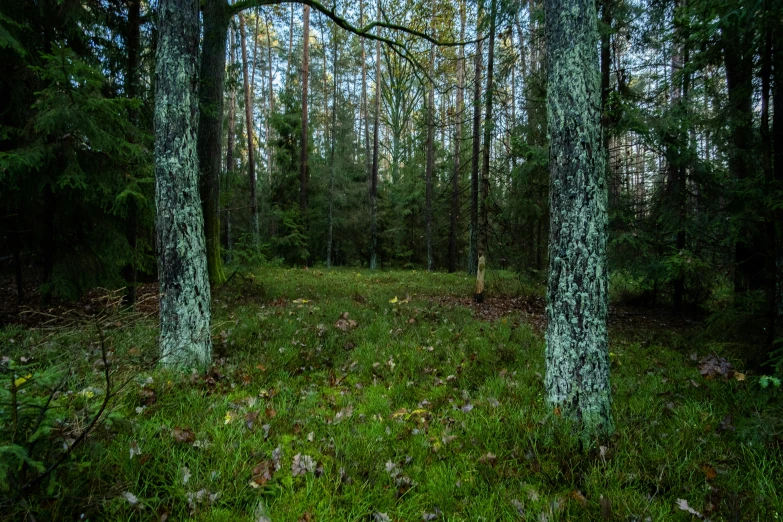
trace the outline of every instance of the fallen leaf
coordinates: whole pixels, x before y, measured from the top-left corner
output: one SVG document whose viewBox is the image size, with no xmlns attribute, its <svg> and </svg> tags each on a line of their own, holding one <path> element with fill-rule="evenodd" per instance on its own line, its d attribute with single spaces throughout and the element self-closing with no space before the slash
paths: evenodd
<svg viewBox="0 0 783 522">
<path fill-rule="evenodd" d="M 259 412 L 255 411 L 251 411 L 246 413 L 245 418 L 245 422 L 247 429 L 253 431 L 254 429 L 255 423 L 258 417 Z"/>
<path fill-rule="evenodd" d="M 277 414 L 276 410 L 272 407 L 269 407 L 265 409 L 265 413 L 266 417 L 270 419 L 275 418 Z"/>
<path fill-rule="evenodd" d="M 224 424 L 230 424 L 236 417 L 236 413 L 231 411 L 227 411 L 224 418 Z"/>
<path fill-rule="evenodd" d="M 396 295 L 393 299 L 389 300 L 390 301 L 388 302 L 393 304 L 398 302 L 398 299 Z"/>
<path fill-rule="evenodd" d="M 15 379 L 14 383 L 14 387 L 17 388 L 29 380 L 32 376 L 31 374 L 27 374 L 26 376 Z"/>
<path fill-rule="evenodd" d="M 131 493 L 127 491 L 126 491 L 122 493 L 123 498 L 125 498 L 131 506 L 136 507 L 139 503 L 139 501 L 137 497 Z"/>
<path fill-rule="evenodd" d="M 512 505 L 516 508 L 518 514 L 524 519 L 525 517 L 525 511 L 524 504 L 520 501 L 517 499 L 512 499 L 511 501 Z"/>
<path fill-rule="evenodd" d="M 304 475 L 309 472 L 314 472 L 316 468 L 316 462 L 310 456 L 299 453 L 294 456 L 291 469 L 292 469 L 292 476 L 300 476 Z"/>
<path fill-rule="evenodd" d="M 463 413 L 467 413 L 471 412 L 474 407 L 471 403 L 468 403 L 466 404 L 460 408 Z"/>
<path fill-rule="evenodd" d="M 253 468 L 250 483 L 251 487 L 257 487 L 263 485 L 270 480 L 276 469 L 275 464 L 273 460 L 264 460 L 260 462 Z"/>
<path fill-rule="evenodd" d="M 569 497 L 578 502 L 582 507 L 586 507 L 588 502 L 586 498 L 581 492 L 577 490 L 574 490 L 569 493 Z"/>
<path fill-rule="evenodd" d="M 442 511 L 436 506 L 433 513 L 424 513 L 422 517 L 423 521 L 432 521 L 437 519 L 442 513 Z"/>
<path fill-rule="evenodd" d="M 745 374 L 740 372 L 735 372 L 734 375 L 735 380 L 740 381 L 745 381 Z"/>
<path fill-rule="evenodd" d="M 373 522 L 391 522 L 391 518 L 389 517 L 387 513 L 383 513 L 375 512 L 373 514 Z"/>
<path fill-rule="evenodd" d="M 690 514 L 695 516 L 700 519 L 705 519 L 704 515 L 690 507 L 686 499 L 677 499 L 676 505 L 680 510 L 688 512 Z"/>
<path fill-rule="evenodd" d="M 136 440 L 135 442 L 135 440 L 131 442 L 129 450 L 130 456 L 130 460 L 131 458 L 132 460 L 135 455 L 141 455 L 141 451 Z"/>
<path fill-rule="evenodd" d="M 176 427 L 172 430 L 172 434 L 176 442 L 181 443 L 193 443 L 195 440 L 195 433 L 187 429 L 183 429 L 178 427 Z"/>
<path fill-rule="evenodd" d="M 717 473 L 716 469 L 712 466 L 708 464 L 703 464 L 702 463 L 701 468 L 705 475 L 707 480 L 711 480 L 717 477 Z"/>
<path fill-rule="evenodd" d="M 497 458 L 494 454 L 490 453 L 487 453 L 478 459 L 478 463 L 488 464 L 492 466 L 494 466 L 497 460 Z"/>
</svg>

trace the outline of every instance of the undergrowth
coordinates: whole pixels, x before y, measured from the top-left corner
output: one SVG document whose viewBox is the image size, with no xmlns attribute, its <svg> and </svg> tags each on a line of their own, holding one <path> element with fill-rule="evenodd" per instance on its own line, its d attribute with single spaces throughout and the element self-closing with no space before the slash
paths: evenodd
<svg viewBox="0 0 783 522">
<path fill-rule="evenodd" d="M 114 382 L 120 384 L 100 424 L 34 494 L 11 496 L 19 473 L 36 474 L 31 465 L 0 455 L 6 465 L 2 516 L 15 520 L 201 520 L 205 521 L 624 520 L 691 520 L 695 517 L 684 506 L 712 520 L 775 520 L 783 515 L 780 388 L 759 386 L 757 376 L 706 379 L 699 373 L 698 360 L 721 348 L 698 343 L 698 335 L 641 322 L 639 328 L 615 328 L 610 336 L 616 433 L 608 443 L 585 451 L 544 401 L 543 337 L 528 325 L 526 313 L 511 312 L 491 322 L 478 319 L 470 308 L 444 296 L 472 296 L 473 280 L 465 276 L 415 272 L 265 268 L 237 278 L 213 292 L 215 364 L 208 374 L 154 369 L 155 322 L 148 317 L 125 322 L 119 313 L 105 329 Z M 62 394 L 39 444 L 47 448 L 40 461 L 56 459 L 102 403 L 103 374 L 94 329 L 83 327 L 54 330 L 8 328 L 1 333 L 5 391 L 13 379 L 25 378 L 26 399 L 46 397 L 52 387 L 34 376 L 56 367 Z M 488 295 L 530 298 L 543 295 L 543 285 L 498 271 L 488 278 Z M 0 413 L 2 446 L 10 445 L 10 405 L 4 400 Z"/>
</svg>

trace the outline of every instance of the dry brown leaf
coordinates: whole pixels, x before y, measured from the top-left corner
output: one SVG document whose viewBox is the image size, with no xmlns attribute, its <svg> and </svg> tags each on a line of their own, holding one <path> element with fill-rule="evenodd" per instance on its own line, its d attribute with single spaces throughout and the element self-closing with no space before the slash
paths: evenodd
<svg viewBox="0 0 783 522">
<path fill-rule="evenodd" d="M 586 507 L 587 505 L 587 500 L 585 496 L 579 491 L 578 490 L 574 490 L 569 493 L 569 497 L 578 502 L 582 507 Z"/>
<path fill-rule="evenodd" d="M 187 429 L 183 429 L 179 427 L 175 427 L 172 431 L 172 435 L 176 442 L 181 443 L 193 443 L 196 439 L 194 432 Z"/>
<path fill-rule="evenodd" d="M 702 464 L 701 468 L 705 475 L 707 480 L 711 480 L 717 477 L 717 473 L 716 469 L 712 466 L 708 464 Z"/>
</svg>

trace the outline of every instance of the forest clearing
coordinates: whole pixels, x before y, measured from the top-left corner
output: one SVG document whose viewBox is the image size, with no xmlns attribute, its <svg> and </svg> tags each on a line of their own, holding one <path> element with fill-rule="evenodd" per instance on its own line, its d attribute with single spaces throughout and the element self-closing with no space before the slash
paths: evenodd
<svg viewBox="0 0 783 522">
<path fill-rule="evenodd" d="M 711 366 L 719 348 L 699 326 L 637 309 L 613 309 L 609 320 L 615 435 L 587 452 L 545 401 L 543 343 L 540 332 L 542 284 L 523 281 L 509 271 L 493 274 L 487 282 L 496 304 L 459 301 L 473 286 L 467 276 L 405 271 L 268 269 L 233 280 L 215 295 L 215 362 L 206 373 L 175 372 L 155 366 L 158 356 L 155 317 L 109 312 L 75 326 L 51 324 L 34 330 L 7 328 L 2 332 L 5 354 L 31 368 L 24 401 L 43 400 L 48 386 L 62 378 L 56 416 L 68 422 L 49 421 L 57 442 L 74 437 L 101 406 L 106 388 L 101 364 L 100 335 L 104 337 L 111 364 L 112 396 L 101 424 L 50 479 L 60 494 L 37 503 L 16 504 L 7 514 L 15 521 L 32 512 L 35 519 L 94 520 L 390 520 L 691 520 L 693 515 L 680 507 L 681 500 L 710 520 L 771 520 L 783 510 L 779 390 L 761 389 L 755 376 Z"/>
<path fill-rule="evenodd" d="M 466 520 L 775 521 L 783 511 L 783 5 L 773 0 L 100 0 L 0 0 L 0 520 L 243 520 L 255 522 Z"/>
</svg>

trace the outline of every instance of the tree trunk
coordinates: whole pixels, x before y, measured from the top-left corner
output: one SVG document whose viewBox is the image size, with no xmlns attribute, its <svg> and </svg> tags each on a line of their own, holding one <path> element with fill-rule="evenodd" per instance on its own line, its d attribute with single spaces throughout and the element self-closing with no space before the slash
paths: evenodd
<svg viewBox="0 0 783 522">
<path fill-rule="evenodd" d="M 464 108 L 464 83 L 465 63 L 464 46 L 460 46 L 457 67 L 457 84 L 455 118 L 454 153 L 454 168 L 452 176 L 451 212 L 450 219 L 448 272 L 452 273 L 456 271 L 457 261 L 457 229 L 459 210 L 459 177 L 461 169 L 462 120 Z M 466 12 L 465 0 L 461 0 L 459 5 L 460 13 L 460 42 L 465 40 Z"/>
<path fill-rule="evenodd" d="M 473 104 L 472 147 L 471 180 L 471 216 L 469 238 L 468 275 L 477 275 L 478 265 L 477 247 L 478 235 L 479 181 L 479 167 L 481 143 L 480 127 L 481 121 L 481 87 L 482 47 L 481 35 L 479 29 L 481 21 L 481 3 L 479 9 L 477 19 L 477 39 L 474 63 L 475 74 Z"/>
<path fill-rule="evenodd" d="M 361 65 L 362 69 L 361 78 L 362 91 L 361 98 L 360 118 L 364 123 L 364 132 L 365 154 L 364 158 L 365 164 L 365 175 L 369 181 L 372 164 L 370 145 L 369 120 L 368 105 L 367 86 L 366 55 L 365 40 L 361 37 L 361 52 L 362 56 Z M 364 0 L 360 0 L 360 25 L 364 25 Z"/>
<path fill-rule="evenodd" d="M 545 0 L 548 87 L 547 102 L 550 143 L 550 226 L 545 385 L 548 399 L 555 412 L 578 423 L 584 443 L 608 436 L 613 431 L 607 333 L 608 283 L 606 253 L 607 231 L 607 192 L 601 134 L 600 93 L 597 18 L 594 0 Z"/>
<path fill-rule="evenodd" d="M 224 181 L 225 188 L 228 189 L 228 181 L 233 177 L 235 165 L 234 156 L 235 143 L 236 107 L 236 91 L 232 88 L 229 94 L 229 105 L 227 121 L 227 140 L 226 161 Z M 227 201 L 225 209 L 225 238 L 226 260 L 230 261 L 233 248 L 231 229 L 231 211 Z M 229 57 L 231 65 L 236 64 L 235 55 L 235 33 L 229 26 Z"/>
<path fill-rule="evenodd" d="M 161 361 L 165 364 L 187 367 L 195 366 L 206 367 L 211 361 L 210 296 L 202 215 L 198 186 L 199 173 L 196 136 L 199 110 L 196 89 L 199 30 L 199 2 L 195 0 L 160 0 L 157 13 L 158 31 L 155 79 L 155 159 L 158 265 L 160 284 L 160 337 Z"/>
<path fill-rule="evenodd" d="M 223 105 L 226 56 L 226 46 L 230 17 L 225 0 L 205 0 L 203 13 L 204 33 L 201 56 L 199 94 L 200 117 L 198 131 L 198 151 L 200 174 L 200 193 L 202 205 L 209 277 L 211 284 L 222 284 L 225 280 L 220 252 L 219 186 L 222 158 L 222 139 Z"/>
<path fill-rule="evenodd" d="M 379 140 L 381 89 L 381 73 L 380 50 L 380 41 L 376 42 L 376 75 L 375 79 L 376 87 L 373 137 L 372 168 L 370 184 L 371 233 L 370 258 L 370 269 L 373 270 L 377 268 L 377 189 L 379 162 Z M 380 20 L 380 0 L 378 0 L 378 16 Z"/>
<path fill-rule="evenodd" d="M 773 78 L 774 82 L 773 95 L 773 103 L 774 107 L 773 116 L 772 146 L 774 155 L 773 164 L 773 172 L 774 180 L 778 187 L 783 186 L 783 31 L 777 30 L 773 47 Z M 773 214 L 776 229 L 775 253 L 776 275 L 776 322 L 778 328 L 783 328 L 783 209 L 779 208 Z"/>
<path fill-rule="evenodd" d="M 727 119 L 729 130 L 728 166 L 731 177 L 740 185 L 745 184 L 754 171 L 751 158 L 753 153 L 753 117 L 752 113 L 753 81 L 752 30 L 741 26 L 742 22 L 738 16 L 727 16 L 727 26 L 722 27 L 724 59 L 728 96 L 728 104 Z M 737 240 L 735 244 L 735 266 L 734 289 L 738 297 L 750 291 L 762 289 L 764 281 L 764 260 L 763 231 L 760 223 L 751 221 L 740 215 L 740 222 Z M 744 214 L 747 202 L 747 197 L 744 190 L 740 189 L 741 193 L 735 195 L 732 203 L 733 211 L 738 214 Z"/>
<path fill-rule="evenodd" d="M 432 201 L 434 161 L 434 116 L 435 112 L 434 89 L 434 81 L 432 77 L 434 73 L 435 51 L 435 46 L 432 45 L 430 51 L 429 73 L 430 77 L 426 116 L 427 120 L 426 166 L 425 175 L 425 226 L 427 258 L 427 271 L 433 271 L 432 223 Z"/>
<path fill-rule="evenodd" d="M 303 223 L 307 222 L 306 216 L 308 207 L 308 184 L 309 180 L 308 163 L 308 88 L 309 66 L 309 30 L 310 6 L 305 4 L 303 18 L 303 47 L 302 70 L 302 115 L 301 134 L 300 157 L 300 179 L 299 202 L 300 212 Z"/>
<path fill-rule="evenodd" d="M 774 177 L 770 133 L 769 114 L 770 88 L 772 65 L 772 34 L 768 28 L 764 33 L 761 54 L 761 112 L 760 131 L 761 153 L 764 176 L 765 194 L 774 194 Z M 765 309 L 767 337 L 766 342 L 771 351 L 775 339 L 776 329 L 776 270 L 775 261 L 776 239 L 774 215 L 775 210 L 766 207 L 764 219 L 765 241 L 767 248 L 765 255 Z"/>
<path fill-rule="evenodd" d="M 271 186 L 273 171 L 273 164 L 274 160 L 273 155 L 274 151 L 272 137 L 271 118 L 275 111 L 274 104 L 273 65 L 273 61 L 271 35 L 270 25 L 268 15 L 265 19 L 267 38 L 268 68 L 268 100 L 266 120 L 266 135 L 267 147 L 268 169 L 268 186 Z"/>
<path fill-rule="evenodd" d="M 331 269 L 332 263 L 333 229 L 333 207 L 334 191 L 335 169 L 335 161 L 336 125 L 338 73 L 338 43 L 337 28 L 333 27 L 332 31 L 333 43 L 332 55 L 333 77 L 330 148 L 330 156 L 328 198 L 327 246 L 326 261 L 326 267 Z"/>
<path fill-rule="evenodd" d="M 141 0 L 128 0 L 128 31 L 126 45 L 128 56 L 126 76 L 126 95 L 130 99 L 137 97 L 137 91 L 139 74 L 138 70 L 140 50 Z M 137 271 L 136 265 L 138 226 L 138 208 L 134 195 L 127 198 L 128 204 L 128 217 L 126 229 L 126 236 L 131 252 L 131 260 L 125 271 L 125 278 L 127 286 L 125 298 L 126 303 L 133 306 L 136 300 L 136 293 Z M 131 109 L 129 117 L 132 124 L 139 125 L 137 109 Z"/>
<path fill-rule="evenodd" d="M 494 53 L 496 18 L 496 0 L 492 0 L 490 10 L 490 28 L 487 69 L 486 108 L 484 127 L 484 138 L 482 158 L 483 162 L 481 184 L 481 197 L 477 247 L 479 263 L 474 299 L 478 302 L 484 302 L 484 272 L 486 269 L 487 261 L 488 208 L 490 202 L 489 195 L 490 157 L 492 130 L 494 126 L 492 118 Z"/>
<path fill-rule="evenodd" d="M 240 12 L 239 17 L 240 36 L 243 66 L 243 78 L 245 105 L 245 114 L 248 155 L 248 174 L 250 190 L 250 207 L 252 227 L 252 243 L 254 248 L 258 248 L 260 241 L 259 218 L 257 192 L 257 185 L 254 148 L 253 139 L 253 132 L 252 109 L 253 103 L 250 89 L 245 25 L 243 16 Z"/>
</svg>

